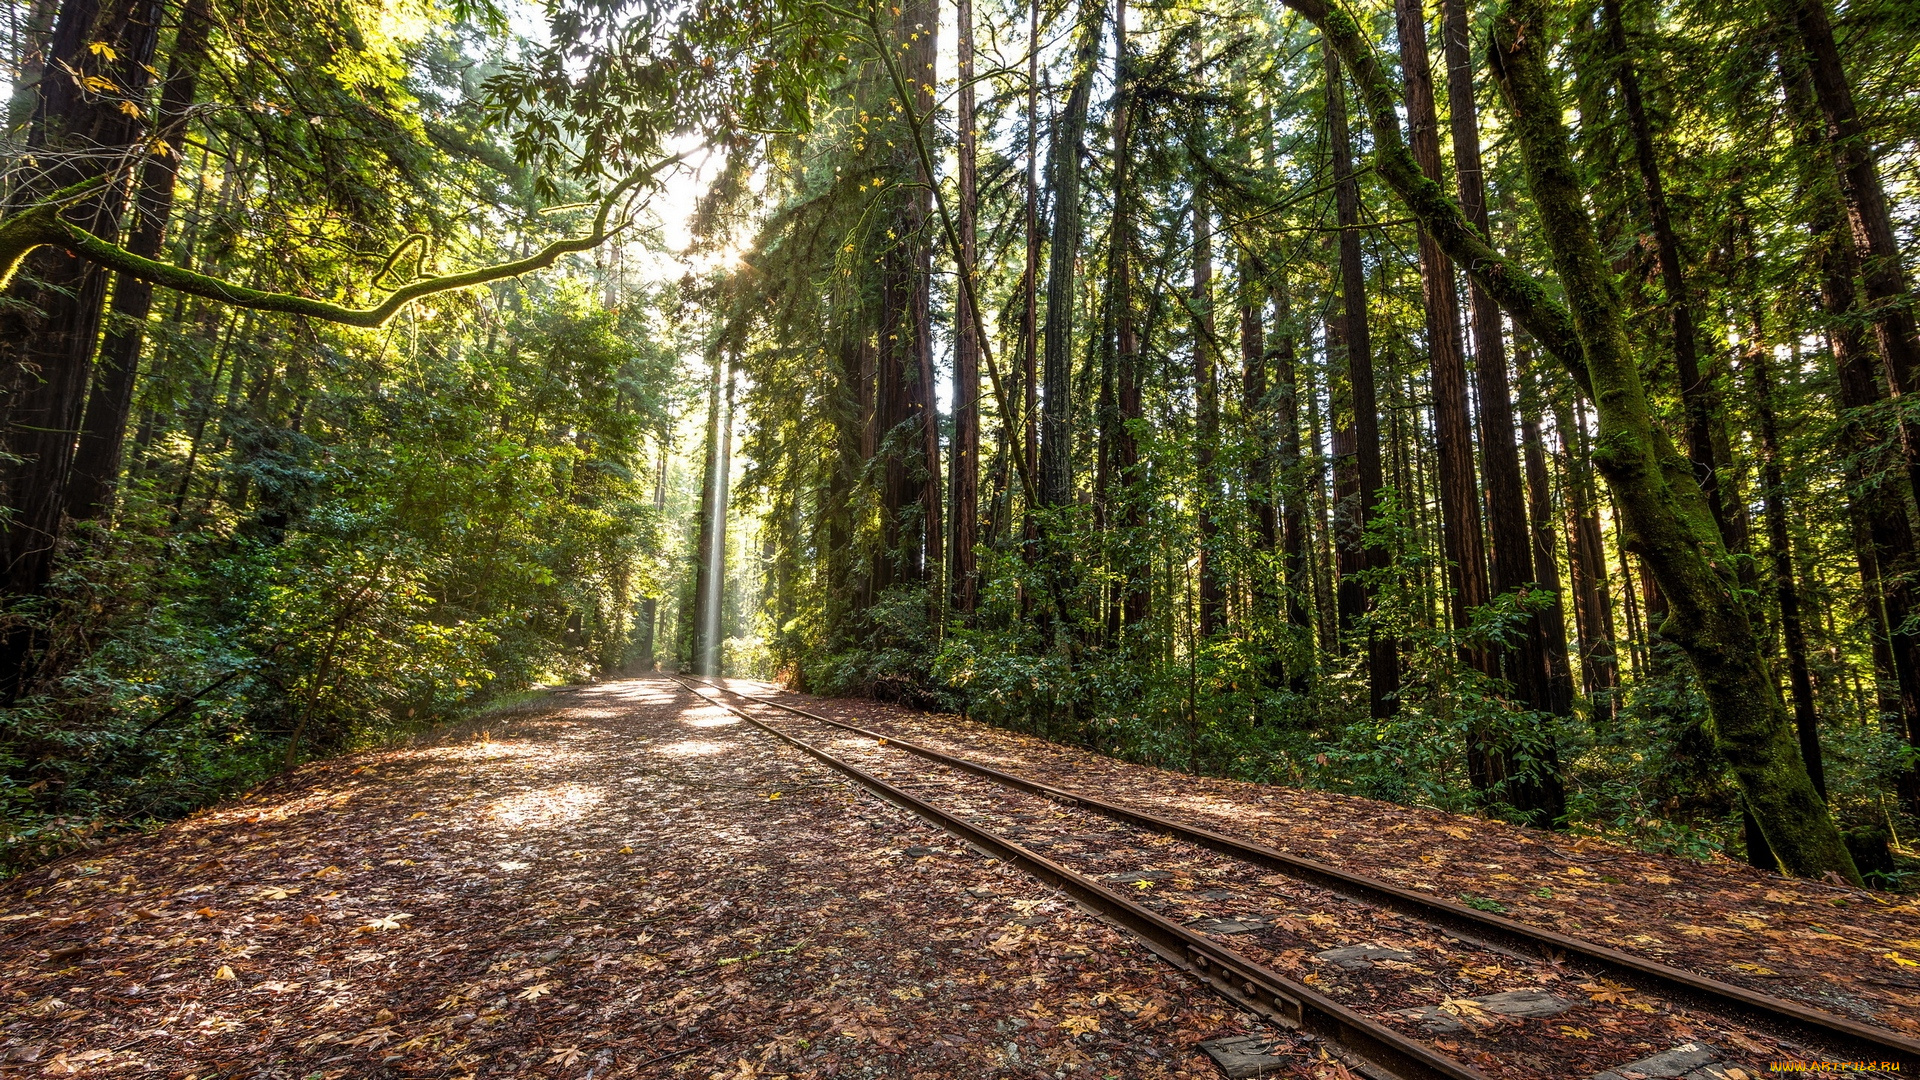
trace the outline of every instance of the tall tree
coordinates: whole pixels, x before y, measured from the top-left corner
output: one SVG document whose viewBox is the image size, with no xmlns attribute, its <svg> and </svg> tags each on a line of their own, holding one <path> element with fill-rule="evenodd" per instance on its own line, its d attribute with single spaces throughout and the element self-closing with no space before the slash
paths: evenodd
<svg viewBox="0 0 1920 1080">
<path fill-rule="evenodd" d="M 1116 587 L 1120 595 L 1111 610 L 1123 626 L 1136 626 L 1148 617 L 1150 605 L 1151 572 L 1140 552 L 1140 542 L 1147 520 L 1145 472 L 1140 457 L 1137 428 L 1144 420 L 1144 365 L 1133 287 L 1136 199 L 1129 141 L 1132 130 L 1131 65 L 1128 45 L 1126 0 L 1115 0 L 1115 81 L 1112 127 L 1113 210 L 1110 301 L 1114 310 L 1116 342 L 1114 468 L 1120 482 L 1121 571 Z"/>
<path fill-rule="evenodd" d="M 1670 321 L 1672 351 L 1685 414 L 1685 438 L 1697 479 L 1724 536 L 1731 538 L 1728 507 L 1721 489 L 1719 470 L 1726 462 L 1718 460 L 1712 428 L 1718 407 L 1717 394 L 1701 372 L 1693 296 L 1689 292 L 1678 235 L 1673 224 L 1648 112 L 1646 108 L 1619 0 L 1602 0 L 1602 15 L 1615 59 L 1614 79 L 1619 88 L 1633 142 L 1634 159 L 1640 176 Z"/>
<path fill-rule="evenodd" d="M 1300 410 L 1301 382 L 1295 324 L 1286 266 L 1275 268 L 1270 277 L 1275 323 L 1272 356 L 1276 380 L 1274 399 L 1276 455 L 1281 495 L 1281 564 L 1287 622 L 1292 631 L 1288 643 L 1293 659 L 1288 672 L 1292 689 L 1302 693 L 1308 689 L 1312 671 L 1313 636 L 1312 605 L 1315 596 L 1309 552 L 1310 486 L 1317 490 L 1317 478 L 1311 477 L 1300 439 Z"/>
<path fill-rule="evenodd" d="M 955 301 L 953 343 L 953 439 L 950 451 L 949 518 L 952 535 L 950 581 L 952 606 L 962 617 L 970 617 L 977 605 L 979 585 L 975 549 L 977 542 L 980 371 L 975 307 L 971 289 L 959 289 Z M 973 12 L 971 0 L 956 0 L 958 79 L 956 122 L 958 131 L 957 222 L 960 235 L 962 267 L 968 270 L 978 265 L 977 219 L 978 207 L 978 180 Z"/>
<path fill-rule="evenodd" d="M 1330 42 L 1325 49 L 1324 73 L 1327 121 L 1333 160 L 1337 218 L 1340 229 L 1339 265 L 1344 312 L 1341 334 L 1350 400 L 1349 452 L 1352 456 L 1359 514 L 1341 529 L 1339 539 L 1358 563 L 1376 574 L 1390 567 L 1393 556 L 1386 546 L 1365 536 L 1378 520 L 1384 484 L 1372 350 L 1360 239 L 1359 191 L 1354 171 L 1341 62 Z M 1370 712 L 1377 719 L 1397 714 L 1400 679 L 1398 644 L 1391 634 L 1369 628 L 1367 640 Z M 1342 596 L 1346 595 L 1352 575 L 1343 559 Z M 1342 601 L 1343 629 L 1351 602 Z M 1371 607 L 1372 592 L 1363 588 L 1359 592 Z M 1333 451 L 1338 462 L 1343 448 L 1336 444 Z"/>
<path fill-rule="evenodd" d="M 1192 286 L 1188 304 L 1194 328 L 1190 370 L 1194 404 L 1194 465 L 1197 481 L 1193 498 L 1198 525 L 1198 625 L 1201 638 L 1209 638 L 1225 630 L 1226 590 L 1220 556 L 1220 486 L 1216 465 L 1220 435 L 1216 320 L 1213 307 L 1214 243 L 1213 209 L 1210 203 L 1207 155 L 1211 154 L 1205 113 L 1196 109 L 1188 122 L 1187 141 L 1190 163 L 1192 240 Z M 1190 59 L 1195 84 L 1205 84 L 1204 39 L 1194 37 Z"/>
<path fill-rule="evenodd" d="M 1825 123 L 1824 133 L 1845 201 L 1859 259 L 1860 280 L 1883 359 L 1902 393 L 1920 393 L 1920 346 L 1905 268 L 1870 135 L 1862 122 L 1823 0 L 1784 0 L 1785 16 L 1797 28 L 1815 98 Z"/>
<path fill-rule="evenodd" d="M 1537 545 L 1530 539 L 1526 498 L 1522 494 L 1520 458 L 1514 444 L 1514 417 L 1501 312 L 1486 288 L 1469 281 L 1469 301 L 1475 365 L 1475 389 L 1490 557 L 1490 589 L 1495 595 L 1512 593 L 1536 582 L 1551 592 L 1548 609 L 1521 622 L 1517 646 L 1503 655 L 1503 672 L 1520 699 L 1539 711 L 1567 716 L 1571 707 L 1570 695 L 1558 691 L 1552 658 L 1558 656 L 1564 668 L 1566 646 L 1560 596 L 1553 562 L 1536 559 Z M 1491 240 L 1470 42 L 1467 0 L 1442 0 L 1444 53 L 1446 59 L 1449 114 L 1456 186 L 1463 215 L 1483 236 Z M 1541 792 L 1549 810 L 1565 800 L 1550 791 Z"/>
<path fill-rule="evenodd" d="M 5 520 L 5 590 L 15 596 L 37 595 L 47 583 L 67 501 L 66 488 L 106 298 L 108 268 L 62 248 L 46 246 L 31 253 L 0 308 L 0 386 L 6 393 L 0 478 L 11 513 Z M 97 235 L 117 237 L 126 193 L 122 164 L 138 157 L 147 88 L 163 11 L 156 0 L 64 0 L 35 89 L 38 96 L 27 141 L 33 165 L 25 182 L 17 184 L 10 213 L 91 178 L 111 178 L 67 212 L 66 217 Z M 0 679 L 10 679 L 24 657 L 27 639 L 14 630 L 0 659 Z"/>
<path fill-rule="evenodd" d="M 1040 502 L 1050 507 L 1066 506 L 1073 498 L 1072 453 L 1072 391 L 1076 281 L 1082 233 L 1081 167 L 1082 149 L 1102 22 L 1099 4 L 1087 0 L 1081 12 L 1073 71 L 1064 111 L 1055 124 L 1049 155 L 1049 204 L 1052 210 L 1044 333 L 1044 404 L 1042 409 L 1039 490 Z"/>
</svg>

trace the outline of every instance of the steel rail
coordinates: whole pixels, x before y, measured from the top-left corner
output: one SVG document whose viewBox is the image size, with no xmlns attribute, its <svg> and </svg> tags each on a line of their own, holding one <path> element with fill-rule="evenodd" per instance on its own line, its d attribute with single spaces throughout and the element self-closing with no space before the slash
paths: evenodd
<svg viewBox="0 0 1920 1080">
<path fill-rule="evenodd" d="M 1305 1031 L 1332 1045 L 1347 1065 L 1379 1080 L 1488 1080 L 1483 1072 L 1440 1053 L 1358 1013 L 1307 986 L 1173 922 L 1092 879 L 1005 837 L 955 816 L 794 735 L 762 721 L 730 703 L 702 693 L 680 676 L 668 675 L 697 696 L 723 708 L 851 778 L 880 797 L 926 819 L 987 854 L 1015 866 L 1070 895 L 1090 909 L 1132 932 L 1153 952 L 1239 1006 L 1287 1028 Z"/>
<path fill-rule="evenodd" d="M 1920 1041 L 1787 999 L 1774 997 L 1599 944 L 1457 904 L 1254 842 L 1040 782 L 773 700 L 714 683 L 713 689 L 849 731 L 935 762 L 1141 828 L 1177 838 L 1358 900 L 1421 919 L 1469 942 L 1520 953 L 1554 962 L 1573 955 L 1619 982 L 1783 1033 L 1854 1060 L 1897 1063 L 1905 1070 L 1920 1069 Z"/>
</svg>

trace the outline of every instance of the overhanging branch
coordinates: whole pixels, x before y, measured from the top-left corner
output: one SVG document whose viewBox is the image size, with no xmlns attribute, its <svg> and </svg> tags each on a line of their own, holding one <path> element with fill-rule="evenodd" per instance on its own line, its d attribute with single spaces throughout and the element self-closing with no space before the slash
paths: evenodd
<svg viewBox="0 0 1920 1080">
<path fill-rule="evenodd" d="M 686 157 L 684 153 L 670 156 L 630 175 L 600 199 L 592 230 L 585 235 L 553 241 L 533 255 L 517 260 L 412 282 L 398 288 L 373 307 L 355 308 L 289 293 L 260 290 L 134 254 L 60 217 L 62 210 L 89 195 L 107 178 L 97 177 L 62 190 L 0 222 L 0 289 L 30 252 L 42 246 L 55 246 L 124 274 L 160 286 L 237 307 L 305 316 L 344 325 L 368 328 L 380 326 L 408 304 L 426 296 L 513 277 L 552 266 L 562 255 L 594 249 L 622 226 L 608 227 L 614 208 L 629 193 Z M 421 241 L 409 236 L 400 249 Z"/>
</svg>

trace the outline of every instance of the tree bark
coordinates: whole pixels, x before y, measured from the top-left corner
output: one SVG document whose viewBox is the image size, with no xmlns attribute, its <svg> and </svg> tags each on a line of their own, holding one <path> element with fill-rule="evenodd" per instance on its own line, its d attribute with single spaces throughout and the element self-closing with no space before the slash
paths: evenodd
<svg viewBox="0 0 1920 1080">
<path fill-rule="evenodd" d="M 1219 439 L 1219 414 L 1214 313 L 1212 303 L 1213 253 L 1213 225 L 1205 167 L 1197 160 L 1192 163 L 1193 278 L 1190 303 L 1194 324 L 1191 370 L 1195 408 L 1194 457 L 1197 482 L 1193 500 L 1197 517 L 1199 544 L 1197 556 L 1199 633 L 1203 641 L 1225 630 L 1225 592 L 1219 560 L 1219 513 L 1220 484 L 1215 462 Z M 1197 112 L 1190 126 L 1188 148 L 1191 155 L 1203 156 L 1208 152 L 1206 124 Z M 1192 54 L 1195 81 L 1203 79 L 1201 45 L 1196 37 Z"/>
<path fill-rule="evenodd" d="M 688 644 L 681 663 L 701 675 L 718 675 L 717 664 L 709 664 L 709 656 L 718 656 L 719 642 L 709 630 L 718 622 L 717 602 L 724 603 L 725 519 L 725 485 L 729 446 L 725 445 L 731 422 L 724 420 L 723 386 L 729 383 L 729 364 L 722 354 L 716 351 L 708 391 L 708 409 L 698 528 L 696 533 L 694 590 L 691 624 L 683 639 Z"/>
<path fill-rule="evenodd" d="M 1824 0 L 1785 0 L 1786 17 L 1798 30 L 1816 100 L 1825 124 L 1825 135 L 1847 207 L 1867 303 L 1866 312 L 1873 324 L 1884 363 L 1903 394 L 1920 392 L 1920 347 L 1904 266 L 1872 144 L 1858 114 L 1851 87 L 1833 35 Z"/>
<path fill-rule="evenodd" d="M 1552 535 L 1543 521 L 1530 534 L 1528 501 L 1531 496 L 1536 516 L 1546 500 L 1544 459 L 1538 462 L 1542 484 L 1529 480 L 1528 489 L 1541 488 L 1537 496 L 1523 495 L 1520 456 L 1513 445 L 1514 417 L 1499 307 L 1484 287 L 1469 281 L 1469 303 L 1475 358 L 1475 385 L 1489 544 L 1490 589 L 1494 595 L 1508 594 L 1536 583 L 1552 592 L 1552 607 L 1524 621 L 1517 646 L 1502 656 L 1504 673 L 1518 696 L 1536 710 L 1562 716 L 1571 715 L 1571 686 L 1561 681 L 1567 670 L 1564 619 L 1551 543 L 1542 549 L 1538 537 Z M 1484 237 L 1491 239 L 1480 147 L 1467 0 L 1442 0 L 1444 52 L 1448 70 L 1448 97 L 1457 189 L 1463 214 Z M 1564 812 L 1564 793 L 1541 792 L 1557 812 Z M 1535 430 L 1529 464 L 1542 455 Z"/>
<path fill-rule="evenodd" d="M 1081 200 L 1081 151 L 1095 65 L 1100 20 L 1083 11 L 1074 71 L 1063 116 L 1055 125 L 1049 153 L 1049 191 L 1052 214 L 1044 330 L 1044 397 L 1042 406 L 1039 495 L 1042 505 L 1062 508 L 1073 501 L 1072 446 L 1072 397 L 1074 309 L 1082 227 Z"/>
<path fill-rule="evenodd" d="M 1458 297 L 1452 265 L 1429 232 L 1420 230 L 1419 250 L 1436 439 L 1443 549 L 1448 565 L 1451 623 L 1458 632 L 1469 628 L 1472 610 L 1488 603 L 1484 536 L 1480 521 Z M 1395 0 L 1395 11 L 1412 151 L 1423 175 L 1436 183 L 1442 178 L 1434 92 L 1428 57 L 1424 15 L 1420 0 Z M 1470 770 L 1475 786 L 1483 790 L 1506 779 L 1506 765 L 1497 748 L 1480 744 L 1470 755 Z M 1492 675 L 1498 672 L 1485 649 L 1470 648 L 1471 662 Z"/>
<path fill-rule="evenodd" d="M 1126 0 L 1116 0 L 1115 15 L 1116 57 L 1113 166 L 1114 186 L 1112 280 L 1111 292 L 1116 324 L 1116 402 L 1119 423 L 1114 434 L 1114 462 L 1120 485 L 1123 569 L 1116 586 L 1121 594 L 1116 608 L 1123 628 L 1140 624 L 1150 613 L 1152 568 L 1138 553 L 1146 522 L 1145 470 L 1141 466 L 1136 427 L 1144 420 L 1143 377 L 1140 334 L 1134 307 L 1132 275 L 1135 207 L 1129 143 L 1132 113 L 1130 60 L 1127 52 Z"/>
<path fill-rule="evenodd" d="M 1920 747 L 1920 634 L 1911 579 L 1916 564 L 1914 532 L 1900 484 L 1888 470 L 1870 471 L 1868 463 L 1887 456 L 1881 449 L 1889 434 L 1901 443 L 1899 456 L 1906 470 L 1905 486 L 1920 492 L 1920 464 L 1914 455 L 1920 432 L 1912 422 L 1896 422 L 1885 432 L 1877 424 L 1888 390 L 1898 397 L 1899 388 L 1876 361 L 1866 335 L 1858 298 L 1859 257 L 1838 177 L 1820 159 L 1828 150 L 1810 78 L 1801 51 L 1783 46 L 1776 55 L 1796 144 L 1802 155 L 1802 200 L 1817 261 L 1821 302 L 1829 348 L 1837 374 L 1840 433 L 1839 458 L 1844 464 L 1849 514 L 1867 624 L 1872 640 L 1877 687 L 1893 687 L 1893 693 L 1876 692 L 1884 727 L 1911 746 Z M 1895 784 L 1901 803 L 1920 813 L 1920 764 L 1896 774 Z"/>
<path fill-rule="evenodd" d="M 1814 788 L 1824 800 L 1827 794 L 1809 662 L 1790 541 L 1788 496 L 1780 454 L 1779 426 L 1774 404 L 1774 388 L 1758 304 L 1762 295 L 1757 288 L 1748 291 L 1750 325 L 1743 363 L 1751 383 L 1760 436 L 1764 511 L 1767 523 L 1774 589 L 1788 665 L 1790 696 L 1801 755 Z M 1750 250 L 1749 259 L 1758 257 Z"/>
<path fill-rule="evenodd" d="M 1264 311 L 1268 297 L 1263 270 L 1252 256 L 1244 253 L 1239 261 L 1237 281 L 1241 361 L 1241 419 L 1247 441 L 1244 457 L 1246 464 L 1245 500 L 1253 531 L 1251 570 L 1252 607 L 1246 633 L 1258 636 L 1280 621 L 1278 577 L 1279 515 L 1274 499 L 1274 406 L 1270 386 Z M 1272 684 L 1284 681 L 1286 665 L 1279 651 L 1270 649 L 1267 667 Z"/>
<path fill-rule="evenodd" d="M 1563 598 L 1566 594 L 1559 577 L 1552 484 L 1547 465 L 1547 454 L 1539 425 L 1539 388 L 1529 385 L 1528 358 L 1524 345 L 1515 349 L 1516 371 L 1522 385 L 1521 430 L 1533 551 L 1530 561 L 1537 583 L 1552 594 L 1554 602 L 1538 615 L 1540 636 L 1547 682 L 1548 711 L 1557 716 L 1571 715 L 1574 697 L 1570 659 L 1568 653 Z"/>
<path fill-rule="evenodd" d="M 1290 687 L 1299 694 L 1309 690 L 1313 668 L 1313 630 L 1311 602 L 1314 593 L 1309 556 L 1308 517 L 1309 479 L 1300 444 L 1300 378 L 1294 320 L 1286 267 L 1279 267 L 1270 274 L 1275 323 L 1273 362 L 1277 378 L 1274 403 L 1281 504 L 1281 563 L 1287 623 L 1291 630 L 1288 649 L 1293 658 L 1288 670 Z"/>
</svg>

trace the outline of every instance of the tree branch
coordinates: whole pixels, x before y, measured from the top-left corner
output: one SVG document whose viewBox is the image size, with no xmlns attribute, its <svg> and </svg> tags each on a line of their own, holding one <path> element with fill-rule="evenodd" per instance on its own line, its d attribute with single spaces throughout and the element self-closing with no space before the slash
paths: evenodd
<svg viewBox="0 0 1920 1080">
<path fill-rule="evenodd" d="M 600 199 L 592 230 L 585 235 L 553 241 L 537 253 L 518 260 L 411 282 L 393 291 L 373 307 L 355 308 L 294 294 L 260 290 L 134 254 L 60 217 L 60 212 L 106 180 L 101 176 L 61 190 L 0 222 L 0 289 L 28 254 L 41 246 L 55 246 L 124 274 L 156 285 L 238 307 L 305 316 L 345 325 L 367 328 L 379 327 L 408 304 L 422 297 L 517 276 L 552 266 L 562 255 L 594 249 L 622 226 L 608 227 L 613 208 L 624 196 L 687 156 L 682 152 L 632 173 Z M 410 245 L 424 241 L 410 235 L 396 252 L 396 257 Z M 391 270 L 394 259 L 390 259 L 381 276 Z"/>
</svg>

